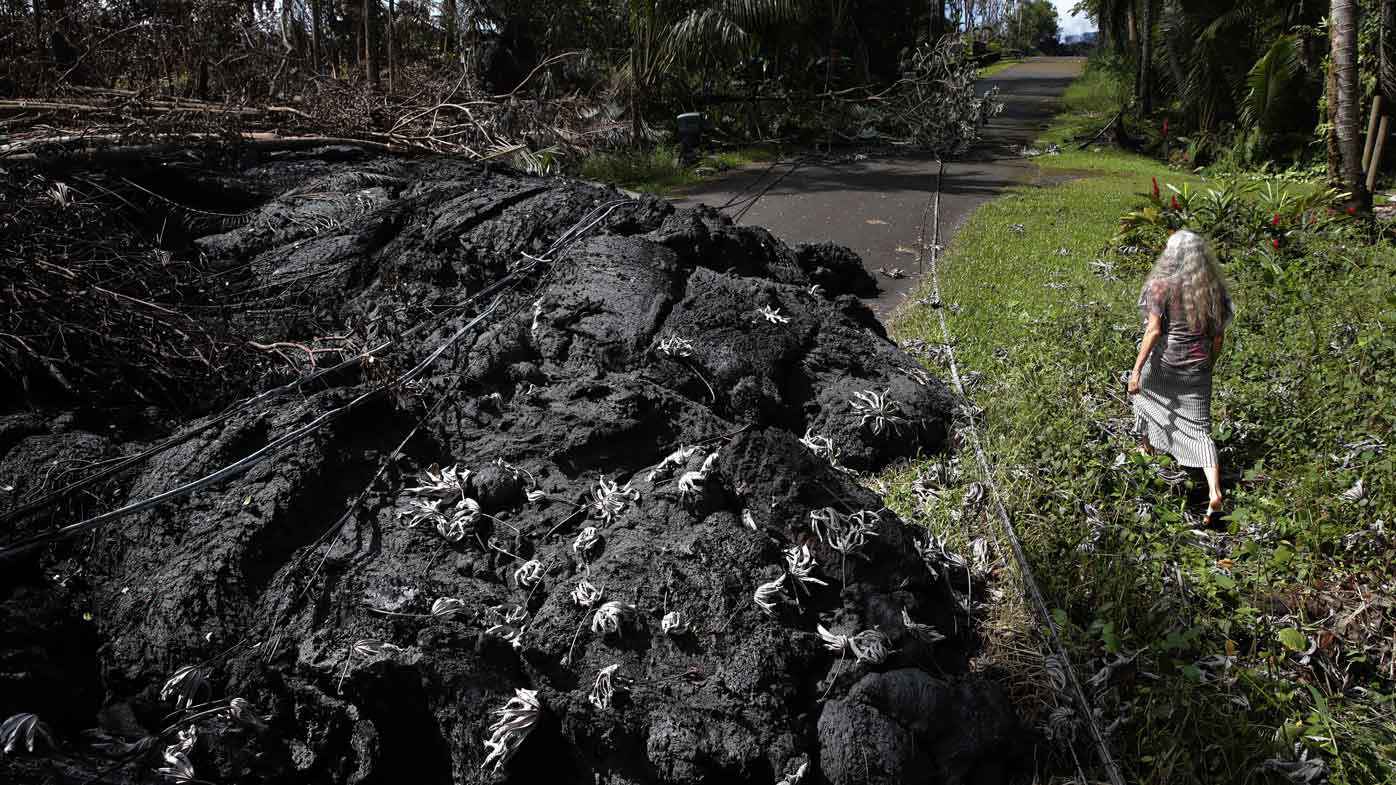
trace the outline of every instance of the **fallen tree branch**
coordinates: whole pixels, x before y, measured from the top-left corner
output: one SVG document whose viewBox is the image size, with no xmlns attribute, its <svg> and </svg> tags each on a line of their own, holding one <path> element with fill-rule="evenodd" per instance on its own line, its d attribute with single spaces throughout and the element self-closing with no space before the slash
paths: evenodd
<svg viewBox="0 0 1396 785">
<path fill-rule="evenodd" d="M 145 144 L 122 144 L 123 134 L 77 135 L 46 137 L 0 145 L 0 160 L 11 162 L 31 162 L 68 157 L 90 158 L 101 160 L 123 160 L 176 151 L 197 142 L 229 142 L 228 136 L 201 133 L 182 135 L 169 141 Z M 309 136 L 280 136 L 268 132 L 240 133 L 234 142 L 247 148 L 262 151 L 299 150 L 331 145 L 359 146 L 386 153 L 403 154 L 411 152 L 418 145 L 397 145 L 389 142 L 349 137 Z M 32 148 L 51 148 L 40 152 L 26 152 Z"/>
<path fill-rule="evenodd" d="M 1080 144 L 1078 149 L 1084 150 L 1089 146 L 1097 141 L 1109 131 L 1121 117 L 1123 110 L 1118 110 L 1108 123 L 1104 126 L 1089 140 Z"/>
</svg>

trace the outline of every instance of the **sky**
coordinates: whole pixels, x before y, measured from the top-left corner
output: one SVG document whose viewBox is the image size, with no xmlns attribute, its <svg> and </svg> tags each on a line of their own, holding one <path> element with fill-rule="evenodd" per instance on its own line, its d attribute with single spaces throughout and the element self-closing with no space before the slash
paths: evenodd
<svg viewBox="0 0 1396 785">
<path fill-rule="evenodd" d="M 1077 0 L 1052 0 L 1058 12 L 1059 29 L 1062 36 L 1076 34 L 1095 29 L 1094 23 L 1084 15 L 1074 16 L 1070 13 Z"/>
</svg>

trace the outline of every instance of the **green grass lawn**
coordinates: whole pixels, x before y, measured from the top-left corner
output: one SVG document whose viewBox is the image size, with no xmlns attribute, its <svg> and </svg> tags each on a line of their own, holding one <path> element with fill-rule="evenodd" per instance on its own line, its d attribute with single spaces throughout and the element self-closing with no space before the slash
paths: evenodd
<svg viewBox="0 0 1396 785">
<path fill-rule="evenodd" d="M 1141 329 L 1135 301 L 1155 248 L 1138 251 L 1115 238 L 1121 214 L 1141 206 L 1151 178 L 1181 184 L 1182 177 L 1153 160 L 1105 150 L 1038 158 L 1043 167 L 1078 171 L 1082 177 L 1056 186 L 1016 188 L 975 212 L 946 251 L 941 294 L 961 367 L 984 374 L 971 396 L 985 411 L 982 427 L 998 484 L 1083 680 L 1101 676 L 1093 693 L 1128 783 L 1286 783 L 1266 761 L 1293 762 L 1295 746 L 1328 765 L 1332 783 L 1391 783 L 1396 747 L 1393 571 L 1396 479 L 1396 253 L 1388 242 L 1373 246 L 1360 226 L 1294 236 L 1275 254 L 1267 242 L 1229 247 L 1222 256 L 1239 312 L 1217 370 L 1213 418 L 1230 503 L 1226 532 L 1195 531 L 1206 493 L 1200 476 L 1169 482 L 1170 459 L 1137 456 L 1127 432 L 1130 414 L 1120 373 L 1131 367 Z M 961 498 L 978 473 L 967 454 L 939 495 L 915 494 L 912 481 L 944 472 L 944 458 L 922 460 L 883 475 L 890 505 L 967 551 L 981 534 L 993 542 L 990 518 L 962 513 Z M 1109 98 L 1118 87 L 1090 71 L 1067 93 L 1063 112 L 1042 142 L 1060 143 L 1098 129 L 1114 112 Z M 1064 701 L 1052 694 L 1041 660 L 1017 656 L 996 662 L 997 673 L 1041 720 Z M 892 327 L 897 339 L 943 342 L 935 312 L 922 305 L 904 310 Z M 1011 638 L 1023 650 L 1022 613 L 989 610 L 989 638 Z M 1064 747 L 1049 745 L 1038 757 L 1050 762 L 1048 775 L 1071 771 Z M 1359 500 L 1341 498 L 1361 478 L 1366 492 Z M 1089 766 L 1091 748 L 1079 730 L 1077 749 Z"/>
</svg>

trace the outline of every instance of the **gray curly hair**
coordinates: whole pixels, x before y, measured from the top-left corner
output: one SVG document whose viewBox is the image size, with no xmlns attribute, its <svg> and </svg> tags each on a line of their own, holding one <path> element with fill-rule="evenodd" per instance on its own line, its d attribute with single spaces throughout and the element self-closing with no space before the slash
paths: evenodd
<svg viewBox="0 0 1396 785">
<path fill-rule="evenodd" d="M 1163 284 L 1180 305 L 1188 323 L 1197 333 L 1214 334 L 1222 329 L 1228 317 L 1229 290 L 1219 267 L 1215 252 L 1205 238 L 1189 230 L 1179 230 L 1171 236 L 1144 283 L 1143 293 L 1147 293 L 1155 284 Z"/>
</svg>

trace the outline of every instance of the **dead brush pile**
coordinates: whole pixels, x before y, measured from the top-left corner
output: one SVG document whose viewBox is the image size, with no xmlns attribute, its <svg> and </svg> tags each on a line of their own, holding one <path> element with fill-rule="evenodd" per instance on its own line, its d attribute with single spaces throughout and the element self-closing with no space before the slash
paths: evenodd
<svg viewBox="0 0 1396 785">
<path fill-rule="evenodd" d="M 217 276 L 210 276 L 196 255 L 179 257 L 160 246 L 165 227 L 143 227 L 132 200 L 144 196 L 129 185 L 83 176 L 61 179 L 15 170 L 0 180 L 0 280 L 5 307 L 0 310 L 0 385 L 28 401 L 80 400 L 92 402 L 139 402 L 183 409 L 208 396 L 250 362 L 255 352 L 221 328 L 220 312 L 229 305 Z"/>
<path fill-rule="evenodd" d="M 366 83 L 313 76 L 304 81 L 294 95 L 280 101 L 217 102 L 167 95 L 153 89 L 138 90 L 61 85 L 43 98 L 0 100 L 0 117 L 9 138 L 0 145 L 0 160 L 24 161 L 101 148 L 128 148 L 160 143 L 163 147 L 214 142 L 240 143 L 256 148 L 300 147 L 346 140 L 371 144 L 385 151 L 443 153 L 475 160 L 502 159 L 539 174 L 554 170 L 556 160 L 619 144 L 628 137 L 620 106 L 603 90 L 538 90 L 535 81 L 552 83 L 548 71 L 581 53 L 565 53 L 542 61 L 515 90 L 500 95 L 482 91 L 465 73 L 451 74 L 423 67 L 404 69 L 404 87 L 391 94 L 370 88 Z"/>
</svg>

